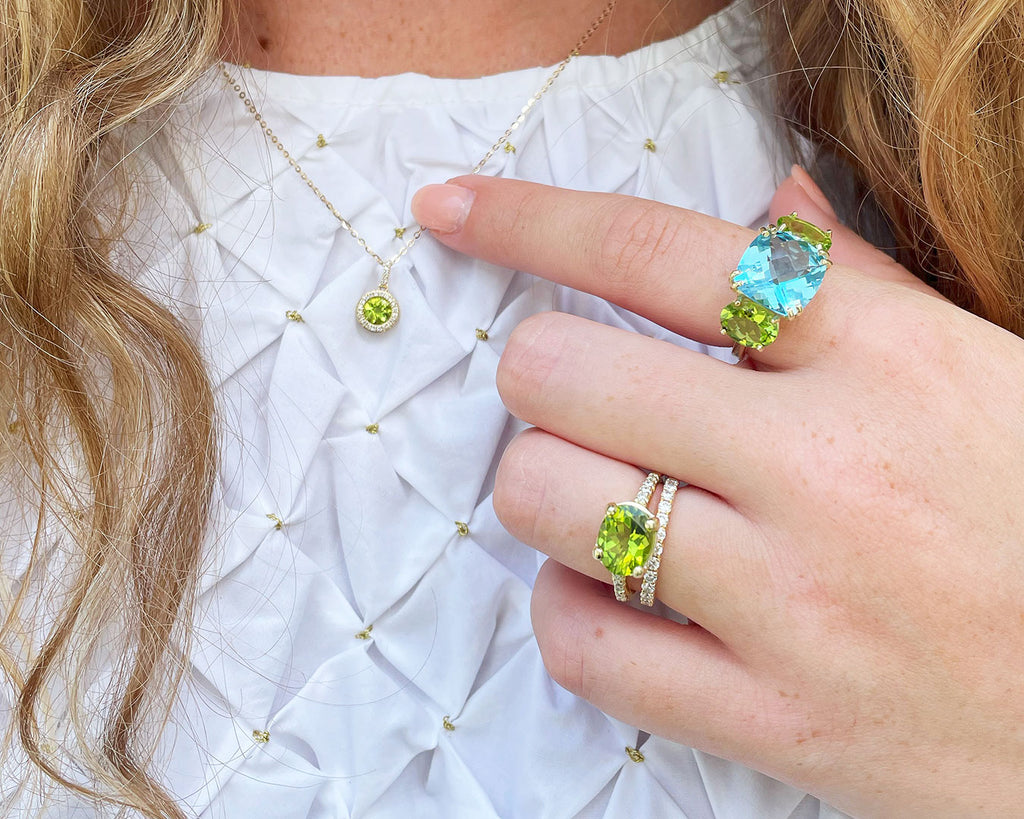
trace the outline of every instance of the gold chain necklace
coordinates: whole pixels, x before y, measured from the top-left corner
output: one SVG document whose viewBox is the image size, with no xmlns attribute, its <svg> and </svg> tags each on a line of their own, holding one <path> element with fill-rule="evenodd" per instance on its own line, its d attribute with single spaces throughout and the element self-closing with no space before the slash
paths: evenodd
<svg viewBox="0 0 1024 819">
<path fill-rule="evenodd" d="M 398 301 L 389 289 L 390 277 L 395 264 L 407 254 L 425 232 L 424 227 L 418 226 L 412 236 L 397 253 L 389 257 L 382 257 L 340 212 L 313 181 L 272 130 L 251 98 L 242 86 L 229 72 L 225 63 L 220 63 L 220 70 L 227 83 L 238 96 L 265 134 L 270 144 L 277 149 L 292 168 L 364 251 L 374 260 L 381 270 L 377 286 L 363 295 L 356 307 L 356 319 L 363 328 L 374 333 L 383 333 L 395 326 L 400 316 Z M 610 0 L 601 13 L 590 25 L 567 56 L 555 67 L 542 85 L 527 101 L 516 118 L 471 170 L 471 174 L 478 174 L 498 150 L 507 145 L 512 134 L 520 127 L 539 100 L 552 86 L 571 61 L 610 15 L 618 0 Z"/>
</svg>

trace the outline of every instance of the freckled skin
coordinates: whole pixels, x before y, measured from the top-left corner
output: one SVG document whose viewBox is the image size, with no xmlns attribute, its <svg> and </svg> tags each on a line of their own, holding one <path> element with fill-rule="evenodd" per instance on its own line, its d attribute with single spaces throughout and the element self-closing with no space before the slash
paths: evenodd
<svg viewBox="0 0 1024 819">
<path fill-rule="evenodd" d="M 439 77 L 470 77 L 559 62 L 606 5 L 607 0 L 569 0 L 558 5 L 556 14 L 548 0 L 442 0 L 395 0 L 386 4 L 359 0 L 240 0 L 237 31 L 226 38 L 223 50 L 227 59 L 259 68 L 291 73 L 384 76 L 413 71 Z M 688 29 L 725 4 L 725 0 L 631 0 L 620 4 L 602 30 L 583 48 L 583 54 L 622 54 L 651 42 L 666 39 Z"/>
</svg>

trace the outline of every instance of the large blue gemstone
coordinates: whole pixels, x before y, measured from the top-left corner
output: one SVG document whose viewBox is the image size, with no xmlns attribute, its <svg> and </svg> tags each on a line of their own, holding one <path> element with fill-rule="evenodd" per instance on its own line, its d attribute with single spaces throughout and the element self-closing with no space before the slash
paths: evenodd
<svg viewBox="0 0 1024 819">
<path fill-rule="evenodd" d="M 759 234 L 744 253 L 732 279 L 740 293 L 778 315 L 792 315 L 801 311 L 816 293 L 823 279 L 826 269 L 825 256 L 816 246 L 786 230 L 780 230 L 768 236 Z"/>
</svg>

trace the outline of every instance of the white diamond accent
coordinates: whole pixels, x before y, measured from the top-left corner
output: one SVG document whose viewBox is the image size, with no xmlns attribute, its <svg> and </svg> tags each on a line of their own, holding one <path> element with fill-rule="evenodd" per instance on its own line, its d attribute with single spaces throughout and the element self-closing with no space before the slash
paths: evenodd
<svg viewBox="0 0 1024 819">
<path fill-rule="evenodd" d="M 653 606 L 661 554 L 663 550 L 663 543 L 666 536 L 669 516 L 678 486 L 678 479 L 666 477 L 662 494 L 658 506 L 656 515 L 661 525 L 656 538 L 656 543 L 645 574 L 640 593 L 640 604 L 649 607 Z"/>
</svg>

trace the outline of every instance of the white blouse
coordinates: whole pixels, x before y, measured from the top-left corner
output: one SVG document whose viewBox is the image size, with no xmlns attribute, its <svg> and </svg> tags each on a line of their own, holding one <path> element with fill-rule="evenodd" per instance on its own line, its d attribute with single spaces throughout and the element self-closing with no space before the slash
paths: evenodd
<svg viewBox="0 0 1024 819">
<path fill-rule="evenodd" d="M 459 256 L 424 236 L 395 268 L 390 285 L 402 308 L 396 328 L 373 336 L 355 324 L 355 304 L 377 281 L 379 270 L 274 148 L 216 70 L 161 131 L 137 150 L 152 199 L 132 231 L 131 251 L 142 281 L 197 324 L 219 399 L 223 431 L 222 473 L 188 676 L 155 767 L 189 812 L 204 819 L 390 819 L 412 815 L 426 819 L 556 819 L 636 816 L 660 819 L 805 819 L 840 815 L 817 800 L 742 767 L 637 731 L 562 690 L 546 673 L 531 631 L 528 599 L 542 557 L 503 532 L 490 504 L 495 467 L 505 445 L 522 426 L 508 416 L 494 388 L 495 367 L 510 331 L 527 315 L 557 308 L 647 333 L 666 333 L 607 303 L 526 275 Z M 577 57 L 483 172 L 567 187 L 652 198 L 748 225 L 758 225 L 790 162 L 781 130 L 769 111 L 758 27 L 747 4 L 740 0 L 684 35 L 620 57 Z M 327 196 L 381 254 L 395 253 L 414 230 L 408 204 L 417 188 L 467 172 L 497 139 L 552 70 L 542 67 L 475 79 L 303 77 L 231 67 L 283 143 Z"/>
</svg>

